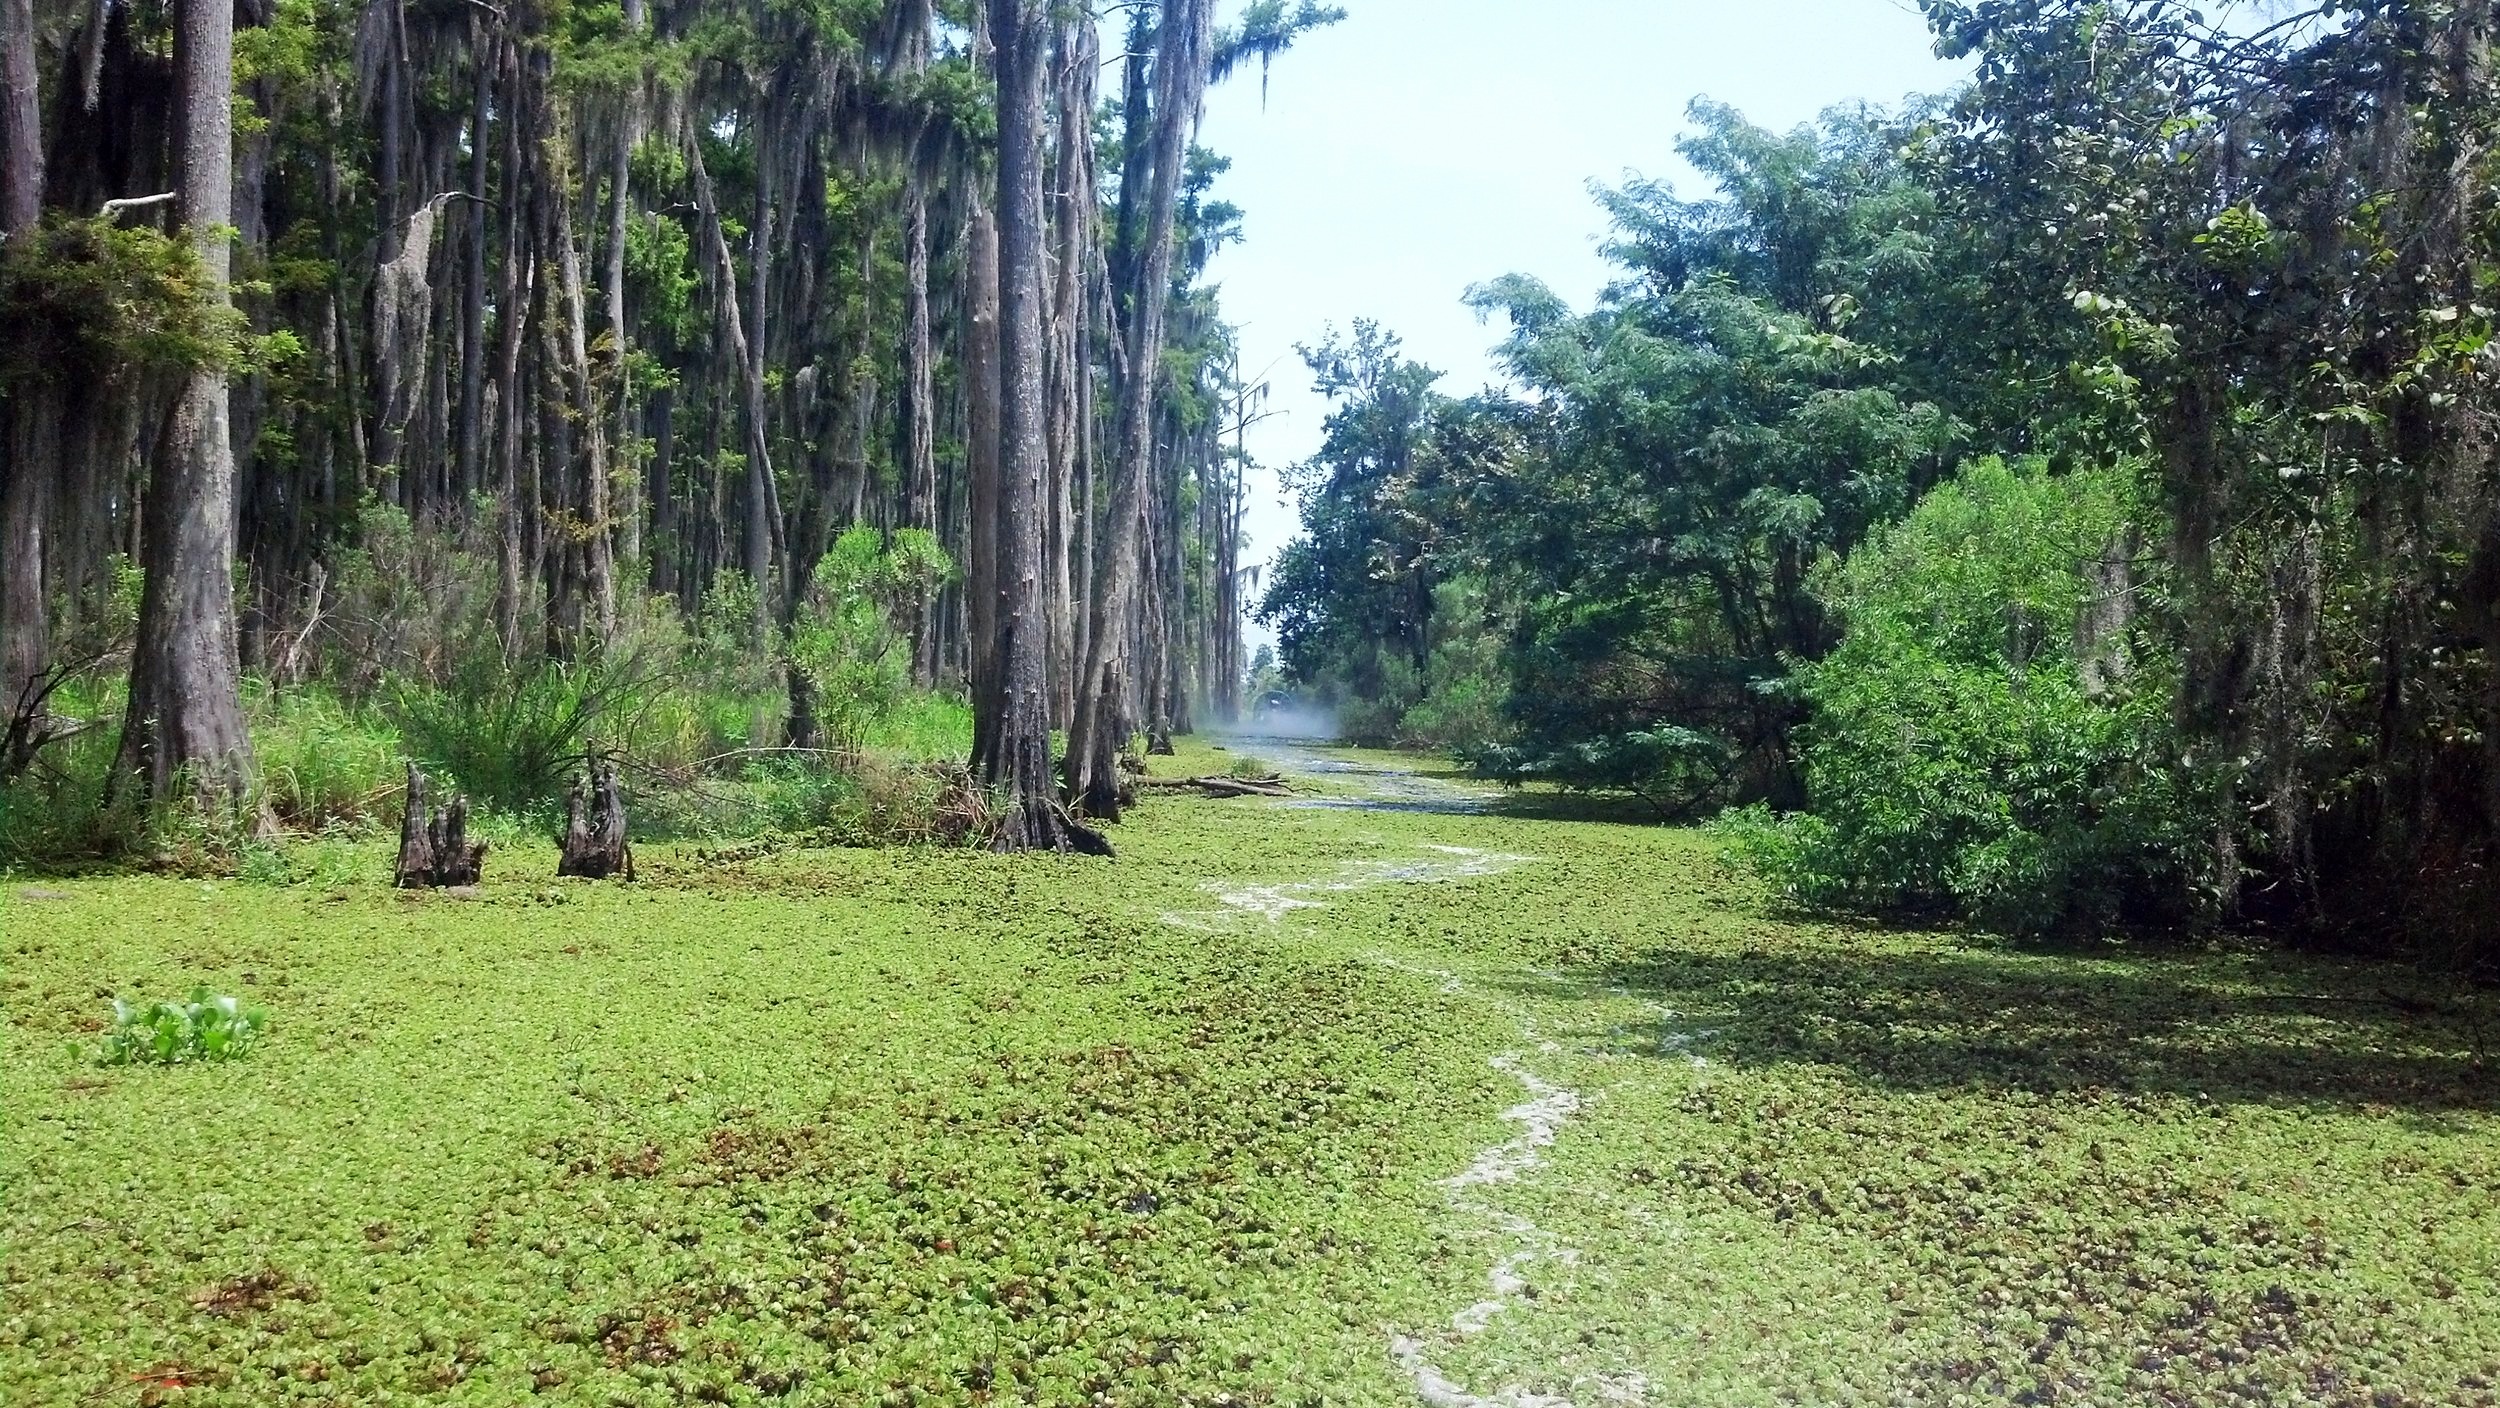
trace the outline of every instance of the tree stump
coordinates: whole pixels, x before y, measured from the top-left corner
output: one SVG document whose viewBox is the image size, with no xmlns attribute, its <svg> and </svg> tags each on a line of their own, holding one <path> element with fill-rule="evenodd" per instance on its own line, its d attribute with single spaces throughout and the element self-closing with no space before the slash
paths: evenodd
<svg viewBox="0 0 2500 1408">
<path fill-rule="evenodd" d="M 427 814 L 428 779 L 416 764 L 407 765 L 407 790 L 400 847 L 394 878 L 394 886 L 401 889 L 468 887 L 479 883 L 489 843 L 468 841 L 465 832 L 469 809 L 465 797 L 456 794 L 447 808 Z"/>
<path fill-rule="evenodd" d="M 636 876 L 627 832 L 627 814 L 613 765 L 594 764 L 588 775 L 576 779 L 568 799 L 568 817 L 558 875 L 599 880 L 619 876 L 631 882 Z"/>
</svg>

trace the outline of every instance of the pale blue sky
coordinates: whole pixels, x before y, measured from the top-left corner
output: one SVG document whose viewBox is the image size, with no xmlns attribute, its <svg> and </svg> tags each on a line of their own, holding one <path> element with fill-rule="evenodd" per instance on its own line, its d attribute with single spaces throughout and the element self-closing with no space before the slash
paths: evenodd
<svg viewBox="0 0 2500 1408">
<path fill-rule="evenodd" d="M 1609 277 L 1595 249 L 1602 221 L 1586 185 L 1639 173 L 1701 190 L 1672 149 L 1694 96 L 1733 103 L 1757 123 L 1786 129 L 1839 101 L 1886 102 L 1951 86 L 1960 70 L 1936 59 L 1911 0 L 1342 0 L 1350 18 L 1309 38 L 1275 67 L 1263 104 L 1258 73 L 1244 73 L 1210 96 L 1201 141 L 1235 161 L 1218 192 L 1246 209 L 1246 243 L 1222 253 L 1213 270 L 1229 319 L 1243 326 L 1245 371 L 1273 367 L 1278 415 L 1251 435 L 1252 454 L 1270 466 L 1303 459 L 1317 447 L 1324 409 L 1290 349 L 1356 317 L 1375 318 L 1405 338 L 1410 355 L 1448 373 L 1441 389 L 1463 395 L 1494 377 L 1486 352 L 1495 335 L 1459 303 L 1467 286 L 1511 271 L 1534 274 L 1583 307 Z M 1263 561 L 1290 535 L 1294 519 L 1269 475 L 1256 488 L 1248 560 Z"/>
</svg>

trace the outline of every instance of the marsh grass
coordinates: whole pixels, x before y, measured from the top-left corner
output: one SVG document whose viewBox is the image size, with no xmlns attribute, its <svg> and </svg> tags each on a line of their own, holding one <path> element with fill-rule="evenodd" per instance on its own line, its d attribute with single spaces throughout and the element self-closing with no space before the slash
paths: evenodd
<svg viewBox="0 0 2500 1408">
<path fill-rule="evenodd" d="M 625 761 L 636 840 L 812 839 L 846 845 L 942 843 L 967 837 L 969 808 L 953 762 L 970 754 L 971 709 L 959 696 L 908 693 L 880 716 L 858 750 L 798 753 L 744 746 L 755 701 L 644 679 L 623 666 L 549 666 L 479 693 L 407 688 L 384 702 L 358 704 L 317 683 L 278 689 L 254 680 L 245 699 L 258 767 L 253 796 L 225 813 L 109 799 L 119 732 L 119 681 L 81 681 L 54 701 L 80 731 L 43 751 L 34 770 L 0 788 L 0 873 L 67 873 L 117 864 L 283 885 L 344 883 L 365 858 L 359 844 L 397 833 L 408 760 L 424 763 L 440 791 L 471 795 L 474 832 L 505 853 L 513 844 L 555 833 L 568 770 L 597 738 Z"/>
</svg>

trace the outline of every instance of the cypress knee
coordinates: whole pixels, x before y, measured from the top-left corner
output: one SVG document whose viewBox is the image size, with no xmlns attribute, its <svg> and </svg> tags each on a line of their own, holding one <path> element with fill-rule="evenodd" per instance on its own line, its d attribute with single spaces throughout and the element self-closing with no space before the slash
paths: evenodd
<svg viewBox="0 0 2500 1408">
<path fill-rule="evenodd" d="M 619 877 L 632 881 L 636 874 L 627 833 L 627 813 L 613 764 L 594 764 L 586 775 L 576 779 L 568 799 L 568 815 L 558 876 L 598 880 Z"/>
<path fill-rule="evenodd" d="M 416 764 L 407 765 L 407 788 L 400 847 L 393 885 L 402 889 L 464 887 L 479 884 L 488 843 L 468 841 L 465 832 L 469 809 L 465 797 L 455 794 L 449 806 L 430 815 L 427 809 L 428 779 Z"/>
</svg>

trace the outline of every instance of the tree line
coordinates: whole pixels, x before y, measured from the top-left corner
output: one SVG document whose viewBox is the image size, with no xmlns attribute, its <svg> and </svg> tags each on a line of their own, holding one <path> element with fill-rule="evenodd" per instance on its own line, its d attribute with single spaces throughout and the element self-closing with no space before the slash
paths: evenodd
<svg viewBox="0 0 2500 1408">
<path fill-rule="evenodd" d="M 1223 163 L 1192 143 L 1207 85 L 1276 57 L 1336 10 L 1259 0 L 1222 28 L 1211 0 L 1091 8 L 1042 0 L 81 0 L 0 0 L 0 390 L 0 668 L 14 774 L 66 731 L 57 695 L 97 664 L 96 625 L 136 578 L 116 779 L 149 796 L 240 797 L 254 769 L 243 682 L 301 674 L 308 641 L 344 615 L 341 565 L 396 530 L 465 553 L 491 575 L 491 605 L 467 619 L 511 671 L 610 652 L 658 602 L 690 621 L 734 601 L 756 660 L 785 659 L 813 585 L 845 530 L 924 536 L 950 565 L 900 604 L 915 682 L 969 689 L 978 776 L 1008 794 L 1001 844 L 1066 848 L 1118 813 L 1116 753 L 1135 736 L 1237 708 L 1242 461 L 1222 435 L 1233 344 L 1201 274 L 1240 216 L 1208 192 Z M 783 740 L 816 738 L 815 675 L 790 663 Z"/>
<path fill-rule="evenodd" d="M 1681 151 L 1715 189 L 1695 199 L 1653 180 L 1602 190 L 1617 281 L 1585 312 L 1524 275 L 1488 282 L 1470 300 L 1508 329 L 1498 354 L 1513 387 L 1459 399 L 1369 323 L 1304 351 L 1336 411 L 1322 452 L 1297 470 L 1305 525 L 1265 598 L 1288 670 L 1368 735 L 1455 747 L 1492 776 L 1636 793 L 1665 815 L 1714 815 L 1790 894 L 1815 902 L 2037 929 L 2128 922 L 2250 925 L 2493 957 L 2500 880 L 2500 474 L 2494 468 L 2500 249 L 2492 4 L 2370 0 L 2273 6 L 2261 21 L 2154 0 L 1926 0 L 1940 52 L 1973 65 L 1960 90 L 1895 111 L 1848 107 L 1786 134 L 1703 102 Z"/>
</svg>

